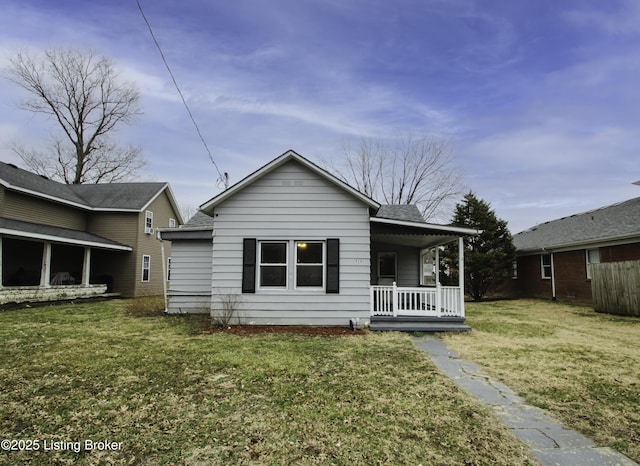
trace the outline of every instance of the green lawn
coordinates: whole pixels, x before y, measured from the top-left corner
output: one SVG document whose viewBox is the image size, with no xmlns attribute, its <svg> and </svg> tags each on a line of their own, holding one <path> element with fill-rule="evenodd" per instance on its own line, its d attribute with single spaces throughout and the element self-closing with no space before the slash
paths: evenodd
<svg viewBox="0 0 640 466">
<path fill-rule="evenodd" d="M 468 303 L 467 308 L 467 321 L 474 329 L 467 334 L 447 335 L 442 338 L 463 357 L 479 363 L 488 374 L 500 380 L 532 404 L 548 410 L 567 426 L 580 431 L 602 446 L 609 446 L 640 462 L 640 319 L 595 313 L 592 308 L 532 300 Z"/>
<path fill-rule="evenodd" d="M 406 334 L 369 334 L 339 337 L 286 335 L 194 334 L 192 318 L 135 315 L 125 312 L 127 300 L 0 312 L 0 430 L 2 438 L 37 442 L 38 451 L 0 451 L 0 463 L 5 464 L 223 464 L 374 464 L 449 465 L 480 464 L 516 465 L 533 463 L 527 452 L 487 409 L 466 396 L 438 371 Z M 85 440 L 119 442 L 115 450 L 85 449 Z M 74 451 L 74 442 L 81 442 L 79 454 Z"/>
</svg>

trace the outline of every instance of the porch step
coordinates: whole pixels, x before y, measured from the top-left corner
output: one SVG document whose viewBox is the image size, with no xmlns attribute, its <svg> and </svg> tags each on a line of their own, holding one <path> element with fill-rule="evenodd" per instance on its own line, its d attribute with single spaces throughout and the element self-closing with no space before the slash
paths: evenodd
<svg viewBox="0 0 640 466">
<path fill-rule="evenodd" d="M 466 318 L 460 317 L 417 317 L 405 316 L 399 317 L 375 316 L 370 318 L 370 329 L 373 331 L 391 331 L 414 332 L 435 332 L 470 331 L 472 328 L 464 324 Z"/>
</svg>

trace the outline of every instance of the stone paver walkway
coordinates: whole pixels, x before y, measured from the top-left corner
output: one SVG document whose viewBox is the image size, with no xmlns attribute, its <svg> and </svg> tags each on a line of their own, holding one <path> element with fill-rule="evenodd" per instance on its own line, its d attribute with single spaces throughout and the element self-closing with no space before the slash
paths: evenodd
<svg viewBox="0 0 640 466">
<path fill-rule="evenodd" d="M 440 370 L 448 376 L 462 389 L 492 408 L 519 439 L 530 448 L 535 459 L 543 465 L 560 466 L 640 466 L 635 462 L 613 449 L 597 447 L 589 439 L 574 431 L 566 429 L 542 410 L 527 404 L 505 385 L 491 379 L 484 375 L 478 366 L 462 359 L 435 336 L 428 335 L 414 339 L 417 346 L 428 354 Z"/>
</svg>

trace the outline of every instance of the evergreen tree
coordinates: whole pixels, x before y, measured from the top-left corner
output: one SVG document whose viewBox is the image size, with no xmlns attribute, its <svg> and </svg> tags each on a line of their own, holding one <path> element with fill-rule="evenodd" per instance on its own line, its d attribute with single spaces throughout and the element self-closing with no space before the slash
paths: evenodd
<svg viewBox="0 0 640 466">
<path fill-rule="evenodd" d="M 498 219 L 488 203 L 478 198 L 470 191 L 464 198 L 462 203 L 457 204 L 452 224 L 454 226 L 473 228 L 483 232 L 477 235 L 464 238 L 464 249 L 465 293 L 471 296 L 475 301 L 479 301 L 490 292 L 497 291 L 500 285 L 509 275 L 512 263 L 515 259 L 515 249 L 512 238 L 505 221 Z M 458 262 L 458 249 L 457 244 L 446 248 L 443 255 L 443 262 L 440 267 L 453 283 L 457 283 L 458 270 L 454 268 Z"/>
</svg>

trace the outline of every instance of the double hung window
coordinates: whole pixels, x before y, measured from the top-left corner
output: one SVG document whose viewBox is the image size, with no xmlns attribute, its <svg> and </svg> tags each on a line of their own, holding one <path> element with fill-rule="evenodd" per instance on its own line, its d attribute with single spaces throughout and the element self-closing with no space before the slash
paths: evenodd
<svg viewBox="0 0 640 466">
<path fill-rule="evenodd" d="M 288 250 L 288 242 L 284 241 L 270 241 L 268 242 L 260 242 L 259 259 L 259 284 L 261 288 L 266 287 L 287 288 Z"/>
<path fill-rule="evenodd" d="M 594 249 L 590 249 L 586 250 L 586 275 L 587 279 L 591 279 L 591 264 L 595 264 L 600 263 L 600 251 L 598 247 Z"/>
<path fill-rule="evenodd" d="M 152 234 L 153 232 L 153 212 L 151 211 L 146 211 L 145 216 L 145 233 L 148 234 Z"/>
<path fill-rule="evenodd" d="M 315 288 L 320 289 L 324 288 L 325 266 L 324 241 L 260 241 L 258 251 L 258 284 L 261 289 Z M 288 282 L 293 279 L 293 286 Z"/>
<path fill-rule="evenodd" d="M 296 277 L 296 288 L 309 287 L 322 288 L 324 275 L 324 242 L 295 241 L 296 261 L 296 267 L 295 271 Z"/>
<path fill-rule="evenodd" d="M 552 276 L 552 267 L 551 254 L 543 254 L 541 257 L 541 275 L 543 279 L 550 279 Z"/>
<path fill-rule="evenodd" d="M 150 255 L 143 255 L 142 258 L 142 275 L 141 280 L 144 282 L 148 282 L 150 279 Z"/>
</svg>

